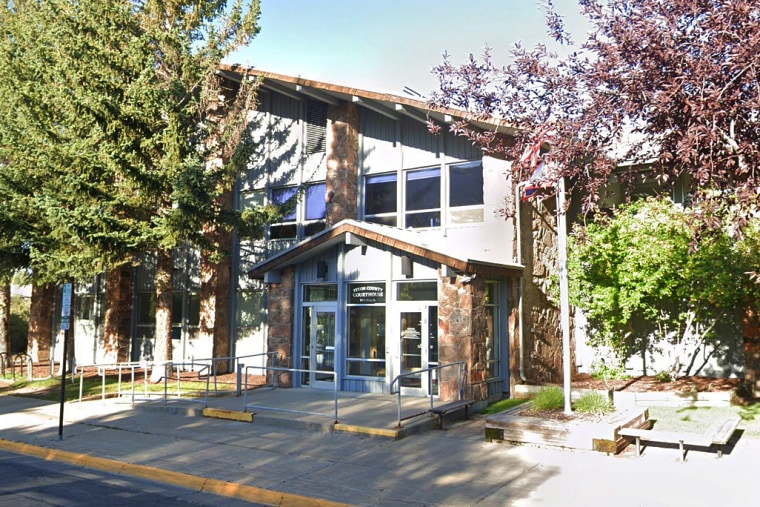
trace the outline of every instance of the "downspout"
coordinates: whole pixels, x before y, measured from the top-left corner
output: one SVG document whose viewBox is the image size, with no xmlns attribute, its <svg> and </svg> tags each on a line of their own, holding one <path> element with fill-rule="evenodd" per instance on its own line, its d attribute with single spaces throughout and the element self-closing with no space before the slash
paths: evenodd
<svg viewBox="0 0 760 507">
<path fill-rule="evenodd" d="M 526 382 L 524 356 L 524 339 L 523 330 L 524 326 L 523 303 L 523 275 L 520 276 L 518 287 L 518 326 L 519 348 L 519 375 L 522 382 Z M 515 209 L 516 237 L 517 245 L 517 264 L 522 266 L 521 220 L 520 209 L 520 198 L 522 189 L 530 183 L 529 180 L 516 184 L 514 197 Z"/>
</svg>

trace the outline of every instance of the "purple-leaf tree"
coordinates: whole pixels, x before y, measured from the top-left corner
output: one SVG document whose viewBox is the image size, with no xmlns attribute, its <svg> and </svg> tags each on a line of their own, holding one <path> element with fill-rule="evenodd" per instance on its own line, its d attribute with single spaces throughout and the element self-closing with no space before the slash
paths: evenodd
<svg viewBox="0 0 760 507">
<path fill-rule="evenodd" d="M 688 185 L 692 202 L 698 203 L 703 225 L 716 225 L 727 218 L 740 229 L 758 208 L 760 198 L 758 164 L 760 157 L 760 58 L 760 3 L 754 0 L 579 0 L 579 7 L 591 28 L 582 44 L 573 44 L 551 2 L 546 5 L 548 33 L 570 51 L 560 57 L 541 45 L 531 50 L 515 45 L 510 63 L 502 68 L 494 64 L 489 51 L 458 66 L 447 57 L 434 71 L 441 85 L 431 98 L 431 106 L 464 109 L 477 119 L 495 121 L 515 129 L 514 137 L 471 128 L 463 121 L 450 126 L 455 133 L 466 136 L 492 154 L 513 160 L 513 181 L 525 181 L 534 171 L 534 160 L 523 155 L 540 145 L 555 171 L 549 178 L 565 177 L 582 200 L 584 210 L 593 210 L 613 174 L 627 188 L 642 178 L 654 179 L 665 191 L 678 180 Z"/>
</svg>

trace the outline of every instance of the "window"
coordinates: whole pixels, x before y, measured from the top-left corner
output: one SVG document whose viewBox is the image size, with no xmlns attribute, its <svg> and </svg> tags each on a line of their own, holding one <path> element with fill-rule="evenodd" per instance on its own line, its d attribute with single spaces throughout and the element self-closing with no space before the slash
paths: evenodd
<svg viewBox="0 0 760 507">
<path fill-rule="evenodd" d="M 397 285 L 397 301 L 437 301 L 438 295 L 436 282 L 399 282 Z"/>
<path fill-rule="evenodd" d="M 294 198 L 297 192 L 297 187 L 283 187 L 272 189 L 272 203 L 279 206 L 287 205 L 283 210 L 283 214 L 278 224 L 273 224 L 270 228 L 270 239 L 289 239 L 297 237 L 297 226 L 296 222 L 297 212 L 297 203 Z"/>
<path fill-rule="evenodd" d="M 446 225 L 477 223 L 484 221 L 484 178 L 482 161 L 477 161 L 447 165 L 443 173 L 440 167 L 405 170 L 401 174 L 391 173 L 366 176 L 364 187 L 364 217 L 366 221 L 399 227 L 398 220 L 399 211 L 403 212 L 403 228 L 421 228 L 440 227 L 442 223 L 441 210 L 446 207 Z M 398 181 L 400 177 L 403 182 L 403 209 L 399 210 L 398 199 Z M 447 179 L 445 187 L 441 176 Z"/>
<path fill-rule="evenodd" d="M 310 184 L 306 189 L 304 201 L 305 201 L 305 217 L 306 223 L 304 227 L 304 235 L 309 236 L 313 235 L 325 229 L 326 203 L 325 204 L 326 187 L 325 183 Z"/>
<path fill-rule="evenodd" d="M 440 168 L 430 168 L 405 172 L 405 228 L 435 227 L 441 225 L 440 216 Z"/>
<path fill-rule="evenodd" d="M 76 314 L 78 319 L 83 320 L 92 320 L 94 315 L 94 309 L 95 299 L 94 295 L 90 294 L 81 294 L 76 296 L 77 310 Z"/>
<path fill-rule="evenodd" d="M 347 362 L 347 375 L 381 377 L 385 375 L 385 306 L 356 306 L 349 308 L 349 330 Z"/>
<path fill-rule="evenodd" d="M 449 222 L 453 224 L 482 222 L 484 220 L 483 211 L 484 198 L 483 193 L 484 182 L 483 178 L 482 161 L 460 164 L 449 166 Z"/>
<path fill-rule="evenodd" d="M 263 327 L 265 309 L 262 304 L 263 291 L 256 291 L 242 291 L 238 292 L 238 299 L 236 320 L 238 328 L 245 328 L 259 330 Z"/>
<path fill-rule="evenodd" d="M 366 177 L 365 183 L 365 219 L 370 222 L 378 223 L 386 225 L 396 226 L 397 222 L 397 175 L 393 173 Z"/>
<path fill-rule="evenodd" d="M 297 187 L 293 186 L 276 188 L 272 189 L 272 202 L 277 205 L 287 205 L 279 223 L 270 226 L 270 239 L 293 239 L 298 237 L 298 217 L 302 215 L 305 219 L 304 228 L 304 235 L 309 236 L 324 230 L 326 211 L 325 196 L 326 186 L 324 182 L 307 185 L 301 201 L 298 203 Z"/>
<path fill-rule="evenodd" d="M 348 375 L 375 377 L 384 377 L 386 372 L 385 353 L 386 348 L 385 331 L 385 283 L 353 283 L 348 285 L 349 305 L 358 304 L 354 306 L 349 306 L 348 313 L 348 347 L 346 359 L 346 371 Z"/>
<path fill-rule="evenodd" d="M 495 378 L 500 377 L 501 363 L 500 329 L 500 285 L 498 282 L 492 282 L 490 281 L 486 283 L 486 310 L 487 328 L 486 345 L 487 371 L 488 378 Z"/>
</svg>

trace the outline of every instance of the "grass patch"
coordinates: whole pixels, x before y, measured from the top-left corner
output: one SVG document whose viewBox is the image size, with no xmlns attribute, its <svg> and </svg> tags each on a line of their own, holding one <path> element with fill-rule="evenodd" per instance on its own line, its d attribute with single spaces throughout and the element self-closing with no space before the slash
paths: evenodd
<svg viewBox="0 0 760 507">
<path fill-rule="evenodd" d="M 577 399 L 573 404 L 574 409 L 579 412 L 591 414 L 602 415 L 612 412 L 614 408 L 609 397 L 598 392 L 593 391 L 584 394 Z"/>
<path fill-rule="evenodd" d="M 0 388 L 0 393 L 10 395 L 27 397 L 47 401 L 60 401 L 61 378 L 49 378 L 38 380 L 19 380 L 4 388 Z M 84 377 L 82 385 L 82 398 L 100 397 L 103 392 L 103 381 L 101 377 Z M 206 382 L 184 380 L 180 382 L 181 396 L 194 397 L 205 396 Z M 65 401 L 73 401 L 79 399 L 80 380 L 77 376 L 72 383 L 71 377 L 67 376 L 64 397 Z M 107 376 L 105 382 L 105 395 L 117 393 L 119 388 L 118 378 L 114 376 Z M 148 383 L 147 388 L 148 393 L 157 394 L 164 394 L 164 382 L 154 384 Z M 177 385 L 176 380 L 170 380 L 166 389 L 168 396 L 177 396 Z M 143 381 L 135 382 L 135 391 L 137 395 L 144 392 L 144 387 Z M 121 387 L 122 393 L 130 391 L 131 383 L 122 379 Z M 210 387 L 213 393 L 213 383 Z"/>
<path fill-rule="evenodd" d="M 483 409 L 479 411 L 480 414 L 489 415 L 505 411 L 521 404 L 529 400 L 524 399 L 519 399 L 511 398 L 498 401 L 489 405 Z"/>
<path fill-rule="evenodd" d="M 532 408 L 538 410 L 561 410 L 564 406 L 564 390 L 555 386 L 550 387 L 543 387 L 538 391 L 532 401 Z"/>
<path fill-rule="evenodd" d="M 650 418 L 654 421 L 654 429 L 668 431 L 679 431 L 695 433 L 703 433 L 715 423 L 737 414 L 741 419 L 739 429 L 743 431 L 742 438 L 760 438 L 760 403 L 754 403 L 743 406 L 717 407 L 649 407 Z"/>
</svg>

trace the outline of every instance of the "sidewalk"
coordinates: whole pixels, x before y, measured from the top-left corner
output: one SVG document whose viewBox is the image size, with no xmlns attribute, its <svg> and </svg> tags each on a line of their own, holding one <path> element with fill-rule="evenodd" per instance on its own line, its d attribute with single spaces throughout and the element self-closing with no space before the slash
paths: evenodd
<svg viewBox="0 0 760 507">
<path fill-rule="evenodd" d="M 66 404 L 63 440 L 58 438 L 58 405 L 16 397 L 0 396 L 0 449 L 39 455 L 120 473 L 133 474 L 272 505 L 449 506 L 584 506 L 605 505 L 628 506 L 754 506 L 760 498 L 760 481 L 756 481 L 760 441 L 743 438 L 719 460 L 714 453 L 689 451 L 687 463 L 678 462 L 678 450 L 651 447 L 638 459 L 630 447 L 618 456 L 607 456 L 596 453 L 542 449 L 485 442 L 482 417 L 447 425 L 444 431 L 424 431 L 399 440 L 347 433 L 329 433 L 285 423 L 292 415 L 255 417 L 253 423 L 189 416 L 201 407 L 185 410 L 182 402 L 161 407 L 152 402 L 135 406 L 108 400 Z M 355 409 L 359 411 L 362 399 L 357 397 Z"/>
</svg>

